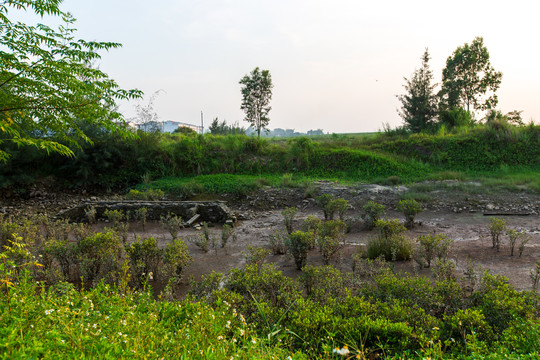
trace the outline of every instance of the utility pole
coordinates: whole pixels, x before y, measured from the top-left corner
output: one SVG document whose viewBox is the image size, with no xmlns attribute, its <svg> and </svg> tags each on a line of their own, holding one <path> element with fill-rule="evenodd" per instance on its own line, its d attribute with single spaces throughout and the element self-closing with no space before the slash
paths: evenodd
<svg viewBox="0 0 540 360">
<path fill-rule="evenodd" d="M 203 115 L 203 111 L 201 111 L 201 135 L 204 135 L 204 130 Z"/>
</svg>

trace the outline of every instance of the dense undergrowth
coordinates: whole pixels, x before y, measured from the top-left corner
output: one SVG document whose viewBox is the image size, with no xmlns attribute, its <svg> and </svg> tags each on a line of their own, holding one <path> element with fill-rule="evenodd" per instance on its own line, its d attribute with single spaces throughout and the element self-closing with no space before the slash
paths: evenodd
<svg viewBox="0 0 540 360">
<path fill-rule="evenodd" d="M 232 269 L 226 274 L 213 273 L 192 284 L 190 294 L 179 302 L 175 290 L 183 269 L 189 262 L 189 256 L 178 238 L 164 249 L 158 248 L 154 239 L 139 239 L 133 244 L 123 243 L 117 230 L 112 229 L 105 233 L 93 233 L 80 224 L 50 223 L 39 217 L 19 223 L 6 218 L 1 220 L 0 287 L 0 358 L 62 358 L 85 357 L 114 358 L 166 358 L 243 359 L 364 358 L 422 359 L 426 358 L 471 359 L 534 359 L 540 356 L 540 329 L 538 295 L 534 292 L 519 292 L 513 289 L 503 277 L 470 273 L 465 277 L 457 278 L 450 272 L 438 272 L 433 280 L 424 277 L 394 273 L 390 262 L 357 258 L 353 273 L 342 272 L 331 266 L 303 266 L 299 279 L 287 278 L 272 265 L 264 264 L 264 256 L 252 256 L 244 268 Z M 319 224 L 319 239 L 325 239 L 323 224 L 334 224 L 334 219 Z M 82 238 L 77 242 L 58 240 L 70 235 Z"/>
<path fill-rule="evenodd" d="M 409 183 L 430 178 L 454 176 L 480 179 L 504 176 L 502 181 L 512 184 L 521 181 L 513 176 L 517 173 L 536 189 L 540 188 L 540 180 L 535 175 L 540 168 L 540 127 L 533 125 L 517 127 L 508 124 L 498 126 L 487 124 L 448 133 L 410 135 L 392 132 L 368 135 L 339 135 L 288 139 L 259 139 L 242 135 L 198 135 L 146 133 L 140 131 L 137 137 L 127 138 L 94 129 L 86 130 L 94 142 L 93 146 L 86 144 L 74 149 L 75 157 L 69 158 L 46 154 L 32 147 L 12 147 L 7 141 L 1 145 L 12 156 L 0 169 L 0 187 L 28 184 L 39 178 L 50 176 L 70 187 L 93 186 L 106 189 L 124 188 L 165 177 L 188 178 L 201 175 L 229 174 L 262 177 L 273 183 L 272 178 L 288 173 L 296 177 L 331 178 L 353 181 Z"/>
</svg>

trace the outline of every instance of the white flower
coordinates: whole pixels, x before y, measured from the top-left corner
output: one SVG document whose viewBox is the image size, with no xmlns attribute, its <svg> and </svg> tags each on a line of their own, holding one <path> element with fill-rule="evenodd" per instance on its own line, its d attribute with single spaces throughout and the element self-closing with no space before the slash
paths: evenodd
<svg viewBox="0 0 540 360">
<path fill-rule="evenodd" d="M 48 315 L 49 315 L 56 310 L 52 309 L 49 309 L 51 310 L 45 310 L 45 314 Z"/>
<path fill-rule="evenodd" d="M 251 341 L 253 344 L 256 344 L 256 341 L 253 337 Z"/>
<path fill-rule="evenodd" d="M 350 352 L 346 345 L 342 348 L 337 348 L 333 349 L 333 353 L 337 353 L 338 355 L 347 356 Z"/>
</svg>

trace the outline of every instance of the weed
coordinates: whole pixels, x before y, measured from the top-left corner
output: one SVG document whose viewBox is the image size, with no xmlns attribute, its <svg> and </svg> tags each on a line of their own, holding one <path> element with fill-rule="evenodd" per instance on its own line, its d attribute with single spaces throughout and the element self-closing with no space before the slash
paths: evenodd
<svg viewBox="0 0 540 360">
<path fill-rule="evenodd" d="M 506 233 L 508 235 L 510 248 L 510 256 L 514 256 L 514 249 L 519 239 L 521 239 L 526 236 L 525 232 L 512 229 L 508 229 L 507 228 Z"/>
</svg>

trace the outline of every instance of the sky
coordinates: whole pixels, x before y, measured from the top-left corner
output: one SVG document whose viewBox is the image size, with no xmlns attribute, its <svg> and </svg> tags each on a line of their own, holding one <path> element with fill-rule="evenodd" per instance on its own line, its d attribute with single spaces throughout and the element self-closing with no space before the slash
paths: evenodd
<svg viewBox="0 0 540 360">
<path fill-rule="evenodd" d="M 72 13 L 76 19 L 77 37 L 87 40 L 121 42 L 124 47 L 103 54 L 98 66 L 125 89 L 137 88 L 145 92 L 143 107 L 154 92 L 162 90 L 155 100 L 154 109 L 160 119 L 199 124 L 202 110 L 206 128 L 214 118 L 247 127 L 241 109 L 240 79 L 256 67 L 269 70 L 274 84 L 269 128 L 286 128 L 304 132 L 311 129 L 322 129 L 326 132 L 347 133 L 379 131 L 385 123 L 393 127 L 403 124 L 397 111 L 401 106 L 396 96 L 404 93 L 404 77 L 409 78 L 420 65 L 423 52 L 427 47 L 431 56 L 430 66 L 438 84 L 447 58 L 457 48 L 481 35 L 490 54 L 492 67 L 503 73 L 498 109 L 504 112 L 521 109 L 525 121 L 540 121 L 540 46 L 538 42 L 538 6 L 536 1 L 462 0 L 447 1 L 401 0 L 362 1 L 356 0 L 154 0 L 64 0 L 61 8 Z M 127 118 L 135 116 L 135 103 L 121 103 L 120 110 Z"/>
</svg>

